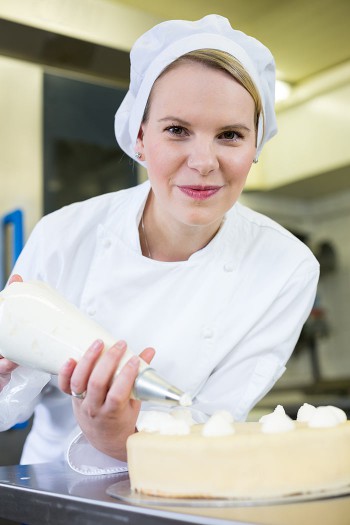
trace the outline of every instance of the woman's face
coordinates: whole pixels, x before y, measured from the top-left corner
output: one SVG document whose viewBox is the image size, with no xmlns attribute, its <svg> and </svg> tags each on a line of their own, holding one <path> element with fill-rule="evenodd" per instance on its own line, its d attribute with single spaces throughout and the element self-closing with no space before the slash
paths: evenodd
<svg viewBox="0 0 350 525">
<path fill-rule="evenodd" d="M 141 152 L 147 164 L 147 169 L 154 196 L 151 202 L 158 217 L 191 226 L 202 226 L 220 224 L 225 213 L 235 203 L 243 188 L 256 151 L 256 140 L 254 119 L 255 111 L 254 101 L 249 93 L 237 82 L 227 74 L 193 62 L 180 64 L 159 78 L 153 87 L 148 120 L 142 124 L 135 151 Z"/>
</svg>

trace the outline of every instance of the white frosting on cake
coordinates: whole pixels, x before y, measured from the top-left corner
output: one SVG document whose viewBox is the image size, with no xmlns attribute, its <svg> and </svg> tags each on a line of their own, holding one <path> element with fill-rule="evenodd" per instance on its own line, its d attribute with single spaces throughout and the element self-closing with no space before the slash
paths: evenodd
<svg viewBox="0 0 350 525">
<path fill-rule="evenodd" d="M 316 410 L 316 407 L 310 404 L 306 403 L 304 403 L 299 409 L 297 413 L 297 421 L 300 422 L 309 422 L 309 421 L 314 414 Z"/>
<path fill-rule="evenodd" d="M 337 417 L 339 421 L 339 423 L 342 423 L 347 421 L 347 416 L 345 412 L 346 411 L 344 411 L 338 407 L 337 407 L 329 405 L 326 407 L 329 408 Z"/>
<path fill-rule="evenodd" d="M 297 421 L 307 423 L 309 427 L 314 428 L 323 428 L 332 427 L 342 423 L 347 420 L 346 414 L 344 411 L 337 407 L 329 405 L 316 407 L 309 404 L 305 403 L 299 408 L 297 416 Z"/>
<path fill-rule="evenodd" d="M 259 421 L 261 424 L 261 428 L 262 432 L 267 433 L 272 433 L 289 432 L 295 428 L 295 424 L 291 418 L 286 414 L 284 409 L 282 405 L 278 405 L 273 412 L 261 417 Z"/>
<path fill-rule="evenodd" d="M 230 412 L 225 410 L 221 410 L 214 413 L 210 418 L 204 425 L 202 431 L 202 435 L 206 437 L 219 436 L 223 436 L 232 434 L 235 432 L 233 424 L 233 418 Z"/>
<path fill-rule="evenodd" d="M 181 407 L 179 407 L 172 410 L 171 415 L 176 419 L 183 420 L 190 426 L 194 425 L 196 423 L 192 416 L 192 413 L 190 409 Z"/>
<path fill-rule="evenodd" d="M 312 428 L 322 428 L 333 427 L 345 422 L 347 418 L 345 412 L 338 408 L 333 406 L 318 406 L 308 422 L 308 426 Z"/>
<path fill-rule="evenodd" d="M 190 409 L 181 408 L 177 408 L 170 413 L 163 411 L 153 410 L 141 412 L 138 420 L 137 427 L 139 431 L 154 432 L 158 432 L 163 435 L 185 435 L 190 433 L 190 427 L 195 424 Z M 345 422 L 347 418 L 344 411 L 334 406 L 322 406 L 317 408 L 309 404 L 305 403 L 298 409 L 297 419 L 298 423 L 305 423 L 312 428 L 323 428 L 332 427 Z M 231 413 L 225 410 L 219 410 L 213 414 L 203 426 L 201 434 L 205 437 L 220 436 L 226 436 L 235 433 L 234 422 Z M 282 405 L 277 405 L 274 411 L 260 418 L 261 430 L 264 433 L 281 433 L 291 431 L 295 429 L 295 422 L 286 414 Z"/>
<path fill-rule="evenodd" d="M 140 413 L 136 428 L 140 431 L 153 432 L 158 432 L 163 435 L 185 435 L 190 433 L 190 424 L 184 419 L 174 416 L 167 412 L 157 411 L 147 411 Z"/>
</svg>

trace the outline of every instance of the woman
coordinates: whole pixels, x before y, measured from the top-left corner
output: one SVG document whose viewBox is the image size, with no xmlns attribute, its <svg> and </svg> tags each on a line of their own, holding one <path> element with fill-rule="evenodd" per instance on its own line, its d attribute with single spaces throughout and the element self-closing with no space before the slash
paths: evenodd
<svg viewBox="0 0 350 525">
<path fill-rule="evenodd" d="M 276 133 L 274 109 L 274 62 L 271 54 L 260 42 L 233 29 L 225 18 L 211 14 L 196 22 L 169 21 L 154 27 L 137 41 L 131 53 L 131 78 L 130 89 L 116 115 L 115 125 L 117 140 L 125 152 L 147 167 L 149 181 L 137 187 L 69 206 L 42 219 L 32 234 L 14 271 L 26 279 L 41 279 L 52 285 L 121 340 L 100 358 L 104 342 L 94 341 L 81 362 L 68 361 L 62 369 L 57 384 L 52 379 L 37 401 L 33 429 L 25 446 L 22 462 L 48 461 L 62 457 L 62 440 L 78 422 L 80 431 L 69 446 L 68 459 L 73 468 L 84 473 L 114 472 L 126 468 L 125 441 L 136 428 L 141 403 L 128 399 L 138 368 L 138 357 L 132 359 L 112 384 L 111 379 L 127 344 L 150 363 L 156 350 L 152 365 L 171 382 L 194 397 L 193 416 L 202 421 L 215 410 L 224 408 L 231 411 L 235 419 L 242 420 L 282 374 L 313 303 L 318 277 L 318 264 L 308 249 L 288 232 L 271 220 L 237 203 L 252 163 L 257 160 L 264 143 Z M 14 365 L 4 360 L 0 364 L 0 373 L 12 371 Z M 27 400 L 28 413 L 33 403 Z"/>
</svg>

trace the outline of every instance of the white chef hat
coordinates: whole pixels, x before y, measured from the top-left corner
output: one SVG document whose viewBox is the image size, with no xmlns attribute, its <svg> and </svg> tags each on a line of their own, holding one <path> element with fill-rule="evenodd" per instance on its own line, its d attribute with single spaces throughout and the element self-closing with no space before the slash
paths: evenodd
<svg viewBox="0 0 350 525">
<path fill-rule="evenodd" d="M 214 14 L 208 15 L 197 21 L 171 20 L 158 24 L 138 38 L 133 47 L 130 54 L 131 68 L 129 89 L 115 116 L 115 132 L 117 140 L 120 146 L 129 156 L 134 157 L 136 141 L 147 102 L 154 83 L 164 69 L 171 63 L 181 56 L 191 51 L 201 49 L 214 49 L 224 51 L 235 57 L 243 66 L 249 74 L 255 85 L 261 97 L 264 117 L 259 116 L 256 160 L 266 141 L 276 134 L 277 128 L 274 107 L 275 75 L 275 64 L 271 52 L 258 40 L 232 28 L 227 18 Z"/>
</svg>

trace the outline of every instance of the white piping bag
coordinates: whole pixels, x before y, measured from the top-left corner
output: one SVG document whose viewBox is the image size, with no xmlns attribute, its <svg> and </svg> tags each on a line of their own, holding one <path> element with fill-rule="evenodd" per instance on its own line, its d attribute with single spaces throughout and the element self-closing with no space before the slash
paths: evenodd
<svg viewBox="0 0 350 525">
<path fill-rule="evenodd" d="M 70 358 L 79 360 L 94 340 L 100 339 L 105 343 L 105 351 L 114 344 L 116 339 L 93 320 L 86 316 L 76 307 L 67 301 L 55 290 L 43 282 L 35 281 L 15 282 L 6 287 L 0 294 L 0 354 L 6 358 L 22 366 L 29 367 L 56 375 L 63 364 Z M 161 377 L 144 361 L 140 359 L 139 373 L 134 384 L 132 395 L 136 399 L 170 403 L 185 406 L 191 405 L 191 397 L 166 381 Z M 125 364 L 134 354 L 127 348 L 116 373 L 116 376 Z"/>
</svg>

